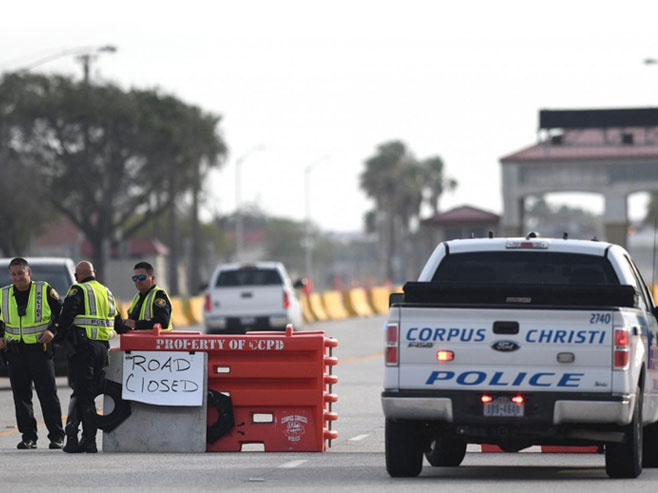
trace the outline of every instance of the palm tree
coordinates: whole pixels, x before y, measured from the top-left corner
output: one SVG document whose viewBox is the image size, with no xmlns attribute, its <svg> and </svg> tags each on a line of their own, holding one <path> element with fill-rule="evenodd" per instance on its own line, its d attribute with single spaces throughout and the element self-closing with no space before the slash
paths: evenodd
<svg viewBox="0 0 658 493">
<path fill-rule="evenodd" d="M 393 260 L 397 252 L 397 242 L 396 219 L 399 201 L 400 177 L 405 167 L 413 158 L 408 152 L 404 143 L 397 141 L 392 141 L 378 146 L 376 154 L 365 161 L 366 170 L 361 174 L 361 187 L 367 195 L 375 200 L 376 209 L 382 213 L 384 217 L 379 231 L 380 243 L 383 247 L 382 254 L 382 259 L 385 265 L 385 275 L 389 280 L 395 277 Z"/>
<path fill-rule="evenodd" d="M 410 234 L 413 219 L 419 218 L 423 202 L 428 199 L 434 212 L 438 212 L 438 200 L 443 191 L 456 188 L 456 181 L 443 176 L 443 161 L 438 156 L 429 158 L 419 162 L 401 141 L 391 141 L 378 146 L 376 154 L 365 161 L 365 170 L 361 175 L 361 187 L 375 202 L 376 210 L 383 215 L 383 220 L 377 223 L 386 275 L 388 279 L 396 280 L 395 261 L 400 255 L 399 247 Z"/>
<path fill-rule="evenodd" d="M 439 200 L 444 191 L 450 191 L 455 189 L 457 185 L 457 181 L 451 178 L 445 178 L 443 171 L 444 164 L 442 159 L 438 156 L 434 156 L 426 159 L 421 163 L 425 171 L 426 182 L 429 189 L 429 203 L 435 216 L 439 211 Z"/>
</svg>

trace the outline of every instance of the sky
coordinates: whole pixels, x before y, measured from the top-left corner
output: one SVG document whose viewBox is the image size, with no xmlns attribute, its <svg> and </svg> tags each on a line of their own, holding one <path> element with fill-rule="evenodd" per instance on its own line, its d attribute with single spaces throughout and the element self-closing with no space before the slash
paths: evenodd
<svg viewBox="0 0 658 493">
<path fill-rule="evenodd" d="M 658 107 L 658 65 L 644 65 L 643 59 L 658 56 L 658 2 L 647 0 L 460 1 L 312 0 L 159 1 L 141 0 L 104 2 L 33 0 L 29 2 L 3 2 L 0 18 L 0 71 L 16 70 L 51 54 L 55 59 L 35 67 L 33 71 L 81 76 L 81 66 L 70 53 L 74 49 L 116 45 L 117 53 L 101 53 L 92 66 L 92 81 L 116 83 L 124 88 L 157 88 L 223 117 L 220 128 L 230 152 L 221 169 L 212 173 L 205 185 L 209 200 L 205 213 L 232 214 L 238 201 L 243 207 L 254 203 L 270 215 L 302 220 L 308 218 L 325 231 L 354 231 L 362 229 L 363 216 L 374 204 L 358 186 L 364 163 L 383 142 L 402 140 L 418 159 L 439 155 L 444 161 L 446 175 L 459 181 L 457 189 L 441 197 L 441 210 L 466 204 L 502 214 L 500 158 L 536 143 L 539 109 L 568 109 Z M 604 204 L 600 196 L 556 195 L 552 200 L 601 212 Z M 640 215 L 645 199 L 640 194 L 631 200 L 631 215 Z"/>
</svg>

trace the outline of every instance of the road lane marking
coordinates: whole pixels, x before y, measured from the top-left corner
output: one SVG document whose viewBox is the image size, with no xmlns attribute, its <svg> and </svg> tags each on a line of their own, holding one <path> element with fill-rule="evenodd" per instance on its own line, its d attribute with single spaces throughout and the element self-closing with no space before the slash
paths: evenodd
<svg viewBox="0 0 658 493">
<path fill-rule="evenodd" d="M 291 461 L 278 466 L 278 468 L 289 469 L 297 467 L 309 461 L 307 460 L 294 460 L 296 461 Z"/>
<path fill-rule="evenodd" d="M 13 429 L 11 430 L 0 432 L 0 437 L 6 436 L 18 433 L 18 431 L 17 429 Z"/>
<path fill-rule="evenodd" d="M 7 431 L 0 432 L 0 437 L 6 436 L 19 433 L 19 429 L 15 428 Z M 43 428 L 45 427 L 45 423 L 38 423 L 37 426 L 38 430 L 39 428 Z M 63 415 L 62 418 L 63 425 L 65 424 L 67 419 L 67 415 Z"/>
<path fill-rule="evenodd" d="M 373 353 L 367 355 L 353 356 L 343 359 L 339 359 L 339 364 L 351 363 L 363 361 L 376 358 L 383 358 L 383 352 L 379 352 Z"/>
<path fill-rule="evenodd" d="M 371 435 L 369 434 L 361 434 L 348 439 L 348 441 L 359 441 L 366 438 L 367 437 Z"/>
</svg>

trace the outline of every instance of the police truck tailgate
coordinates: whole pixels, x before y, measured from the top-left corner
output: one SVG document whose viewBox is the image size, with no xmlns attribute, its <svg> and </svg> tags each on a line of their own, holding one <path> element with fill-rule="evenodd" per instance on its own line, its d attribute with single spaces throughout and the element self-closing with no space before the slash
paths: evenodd
<svg viewBox="0 0 658 493">
<path fill-rule="evenodd" d="M 400 306 L 399 389 L 505 391 L 611 392 L 612 374 L 613 322 L 620 313 L 610 310 L 480 309 L 470 310 L 464 308 Z"/>
</svg>

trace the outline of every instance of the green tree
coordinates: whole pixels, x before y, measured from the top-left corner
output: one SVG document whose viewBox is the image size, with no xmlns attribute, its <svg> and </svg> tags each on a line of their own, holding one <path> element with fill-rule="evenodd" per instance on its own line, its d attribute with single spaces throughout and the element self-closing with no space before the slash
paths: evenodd
<svg viewBox="0 0 658 493">
<path fill-rule="evenodd" d="M 225 147 L 216 127 L 221 119 L 156 90 L 123 90 L 113 85 L 92 85 L 65 77 L 28 74 L 7 74 L 0 80 L 0 117 L 5 128 L 2 146 L 15 153 L 20 162 L 37 163 L 46 189 L 41 200 L 49 202 L 57 211 L 71 219 L 83 232 L 92 246 L 94 262 L 101 277 L 104 271 L 104 253 L 113 239 L 128 237 L 144 224 L 166 211 L 172 211 L 173 204 L 186 192 L 197 189 L 203 173 L 200 167 L 215 164 L 225 152 Z M 141 213 L 141 222 L 128 224 L 135 212 Z"/>
<path fill-rule="evenodd" d="M 32 200 L 31 197 L 39 197 L 43 192 L 43 186 L 37 169 L 33 166 L 23 165 L 14 159 L 4 156 L 0 152 L 0 232 L 0 249 L 5 256 L 25 256 L 24 252 L 36 235 L 43 231 L 45 222 L 52 217 L 51 211 L 38 200 Z"/>
<path fill-rule="evenodd" d="M 23 255 L 32 238 L 41 231 L 50 214 L 49 210 L 38 198 L 43 192 L 43 181 L 40 175 L 38 165 L 28 159 L 22 159 L 10 145 L 13 137 L 13 129 L 7 120 L 6 115 L 11 112 L 12 102 L 15 98 L 15 92 L 5 90 L 0 92 L 0 232 L 0 249 L 5 256 L 16 256 Z"/>
</svg>

